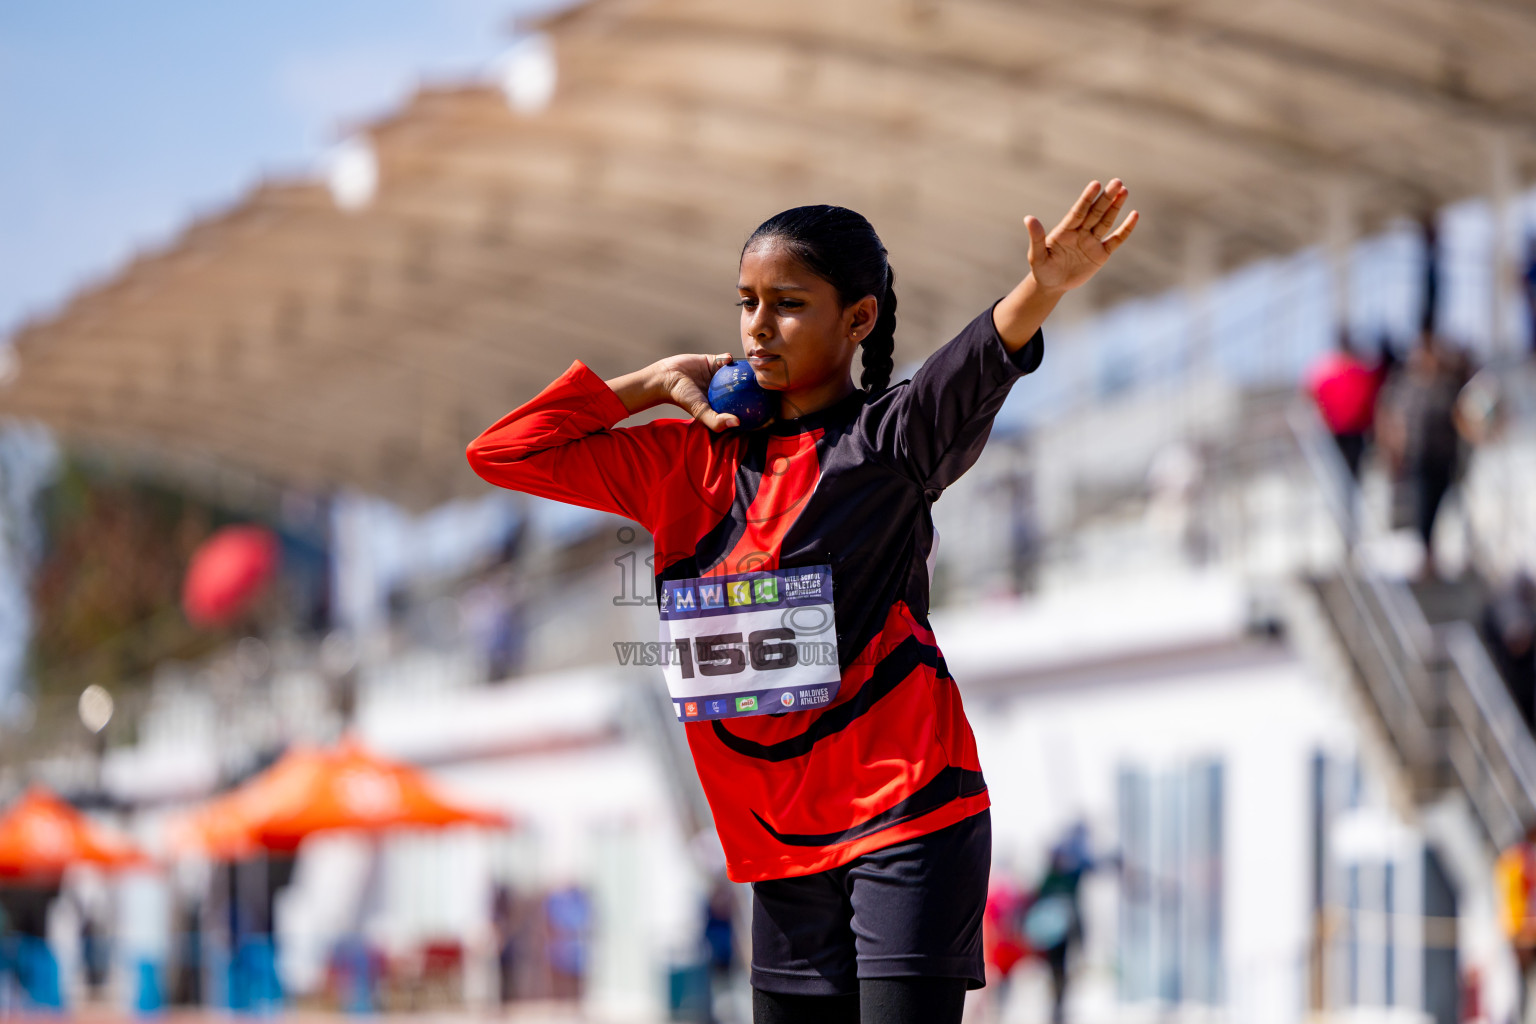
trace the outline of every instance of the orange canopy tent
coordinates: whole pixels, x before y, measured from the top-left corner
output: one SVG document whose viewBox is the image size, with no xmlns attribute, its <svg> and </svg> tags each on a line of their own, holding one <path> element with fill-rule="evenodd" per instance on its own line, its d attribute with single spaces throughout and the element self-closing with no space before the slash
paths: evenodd
<svg viewBox="0 0 1536 1024">
<path fill-rule="evenodd" d="M 169 840 L 172 851 L 178 853 L 200 852 L 219 860 L 240 859 L 251 855 L 261 848 L 256 827 L 276 808 L 292 805 L 311 787 L 314 775 L 321 770 L 325 755 L 319 750 L 308 747 L 293 747 L 263 773 L 171 824 Z"/>
<path fill-rule="evenodd" d="M 463 807 L 444 798 L 419 769 L 377 756 L 354 742 L 345 742 L 332 750 L 320 751 L 309 748 L 293 749 L 265 772 L 187 818 L 173 835 L 173 845 L 182 850 L 197 849 L 222 860 L 245 856 L 259 848 L 290 853 L 307 836 L 316 832 L 347 829 L 373 831 L 413 827 L 441 827 L 462 824 L 502 827 L 509 821 L 499 813 Z"/>
<path fill-rule="evenodd" d="M 54 878 L 72 864 L 85 863 L 113 869 L 147 866 L 151 860 L 129 840 L 116 832 L 98 825 L 43 787 L 34 786 L 0 818 L 0 879 Z"/>
</svg>

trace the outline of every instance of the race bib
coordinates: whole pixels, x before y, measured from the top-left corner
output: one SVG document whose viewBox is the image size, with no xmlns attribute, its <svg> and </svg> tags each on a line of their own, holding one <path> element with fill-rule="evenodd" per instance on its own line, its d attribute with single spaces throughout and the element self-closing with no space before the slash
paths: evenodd
<svg viewBox="0 0 1536 1024">
<path fill-rule="evenodd" d="M 665 581 L 660 597 L 660 633 L 665 675 L 679 721 L 724 718 L 819 708 L 830 704 L 837 694 L 840 681 L 830 566 L 757 571 L 716 577 Z"/>
</svg>

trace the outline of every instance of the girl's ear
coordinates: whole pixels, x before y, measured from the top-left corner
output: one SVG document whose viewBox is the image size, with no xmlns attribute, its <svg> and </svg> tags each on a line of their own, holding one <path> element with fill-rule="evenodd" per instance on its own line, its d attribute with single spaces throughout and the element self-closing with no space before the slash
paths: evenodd
<svg viewBox="0 0 1536 1024">
<path fill-rule="evenodd" d="M 872 331 L 875 323 L 878 309 L 878 302 L 873 295 L 862 298 L 849 308 L 849 332 L 855 341 L 861 343 Z"/>
</svg>

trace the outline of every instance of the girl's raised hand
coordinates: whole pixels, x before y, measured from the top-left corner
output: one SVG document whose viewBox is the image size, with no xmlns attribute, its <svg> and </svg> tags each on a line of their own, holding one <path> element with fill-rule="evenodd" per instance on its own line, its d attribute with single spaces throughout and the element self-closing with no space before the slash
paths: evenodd
<svg viewBox="0 0 1536 1024">
<path fill-rule="evenodd" d="M 1091 182 L 1060 223 L 1048 235 L 1038 218 L 1026 215 L 1024 222 L 1030 238 L 1028 258 L 1033 276 L 1041 287 L 1054 291 L 1066 291 L 1082 285 L 1106 263 L 1110 255 L 1130 236 L 1139 218 L 1137 211 L 1131 211 L 1119 228 L 1114 230 L 1114 223 L 1128 195 L 1127 187 L 1117 178 L 1102 187 L 1098 181 Z"/>
</svg>

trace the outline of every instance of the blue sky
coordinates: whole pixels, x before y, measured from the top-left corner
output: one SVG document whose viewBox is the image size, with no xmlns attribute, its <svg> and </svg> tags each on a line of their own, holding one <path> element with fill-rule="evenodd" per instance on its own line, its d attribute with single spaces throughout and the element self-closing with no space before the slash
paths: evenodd
<svg viewBox="0 0 1536 1024">
<path fill-rule="evenodd" d="M 118 267 L 138 249 L 167 240 L 195 214 L 228 205 L 263 176 L 308 171 L 349 122 L 387 111 L 419 82 L 474 77 L 509 44 L 513 16 L 559 5 L 547 0 L 268 0 L 258 4 L 209 3 L 205 0 L 33 0 L 0 5 L 0 337 L 26 316 L 49 311 L 81 285 Z"/>
</svg>

